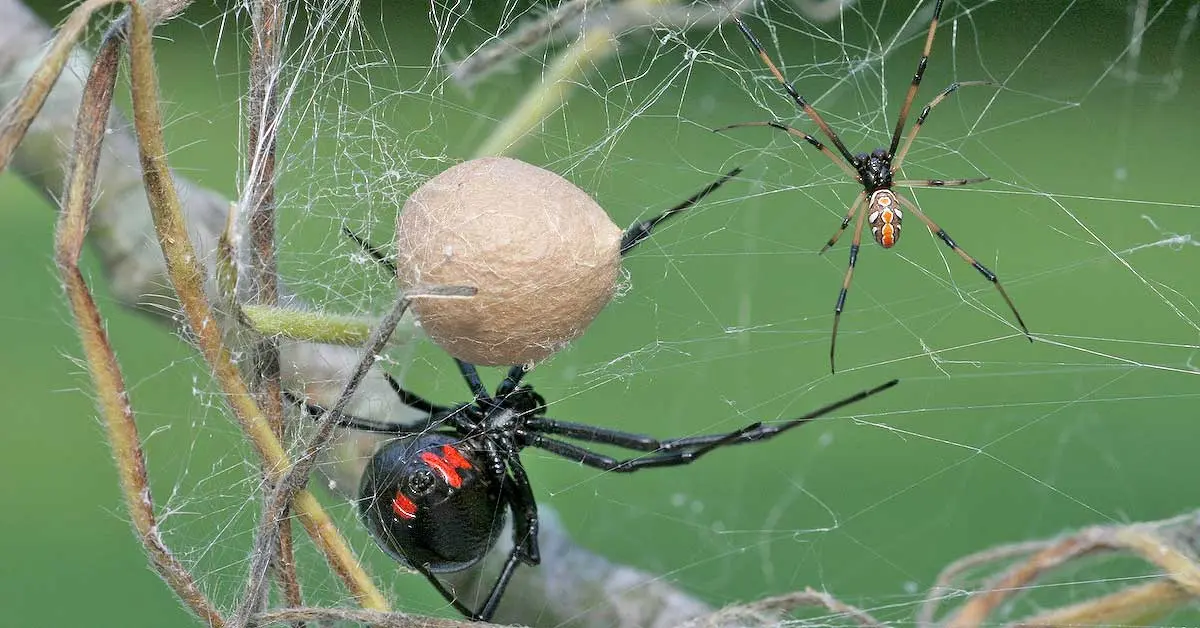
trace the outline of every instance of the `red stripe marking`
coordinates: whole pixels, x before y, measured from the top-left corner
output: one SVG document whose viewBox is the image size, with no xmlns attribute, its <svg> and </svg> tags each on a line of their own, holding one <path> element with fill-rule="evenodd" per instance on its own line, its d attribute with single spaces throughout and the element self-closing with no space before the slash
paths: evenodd
<svg viewBox="0 0 1200 628">
<path fill-rule="evenodd" d="M 421 460 L 426 463 L 429 467 L 437 471 L 446 483 L 453 488 L 459 488 L 462 484 L 462 479 L 453 465 L 435 454 L 431 452 L 424 452 L 420 454 Z"/>
<path fill-rule="evenodd" d="M 401 492 L 397 492 L 392 501 L 392 510 L 399 518 L 412 520 L 416 517 L 417 507 L 413 501 Z"/>
<path fill-rule="evenodd" d="M 444 445 L 442 449 L 443 458 L 453 466 L 457 468 L 466 469 L 470 469 L 471 465 L 467 459 L 455 448 L 450 445 Z"/>
</svg>

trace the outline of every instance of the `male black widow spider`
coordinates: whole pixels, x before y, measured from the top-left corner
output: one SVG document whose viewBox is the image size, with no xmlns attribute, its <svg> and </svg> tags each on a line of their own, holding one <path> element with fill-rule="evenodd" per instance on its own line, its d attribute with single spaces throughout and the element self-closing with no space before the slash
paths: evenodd
<svg viewBox="0 0 1200 628">
<path fill-rule="evenodd" d="M 862 185 L 863 189 L 852 203 L 839 228 L 821 249 L 821 255 L 831 248 L 857 216 L 847 269 L 835 307 L 830 350 L 831 371 L 835 371 L 835 352 L 838 327 L 857 259 L 864 223 L 870 223 L 874 240 L 886 250 L 898 243 L 903 215 L 900 205 L 914 213 L 936 236 L 993 284 L 1009 307 L 1024 334 L 1032 342 L 1033 338 L 1017 309 L 994 273 L 964 251 L 948 234 L 921 211 L 917 205 L 894 191 L 894 187 L 930 187 L 959 186 L 987 181 L 989 177 L 949 180 L 934 179 L 918 180 L 897 180 L 893 178 L 901 169 L 905 157 L 929 113 L 940 103 L 959 88 L 965 86 L 994 85 L 989 81 L 954 82 L 923 108 L 901 148 L 900 141 L 910 108 L 924 75 L 944 0 L 937 0 L 921 56 L 898 117 L 889 148 L 877 148 L 871 153 L 851 154 L 837 134 L 811 105 L 785 78 L 749 27 L 734 14 L 734 21 L 751 46 L 794 102 L 836 147 L 842 159 L 812 135 L 776 121 L 740 123 L 714 129 L 720 131 L 738 127 L 765 126 L 784 131 L 803 140 L 821 152 Z"/>
<path fill-rule="evenodd" d="M 896 379 L 825 406 L 801 417 L 771 426 L 756 422 L 729 433 L 661 440 L 646 436 L 545 417 L 546 401 L 528 385 L 520 383 L 526 372 L 523 366 L 512 366 L 494 393 L 488 394 L 474 365 L 455 360 L 473 395 L 472 401 L 454 406 L 440 406 L 402 388 L 390 374 L 383 373 L 401 402 L 427 415 L 423 422 L 402 425 L 341 414 L 334 419 L 344 427 L 400 436 L 384 444 L 368 462 L 361 479 L 358 505 L 361 518 L 377 543 L 396 560 L 417 570 L 459 612 L 475 621 L 491 620 L 518 564 L 540 564 L 538 505 L 518 454 L 527 447 L 537 448 L 596 469 L 624 474 L 654 467 L 687 465 L 718 447 L 765 440 L 896 385 Z M 477 609 L 468 608 L 435 574 L 461 571 L 478 563 L 494 545 L 505 524 L 508 509 L 513 514 L 513 546 L 484 603 Z M 623 235 L 620 252 L 625 255 L 648 237 L 660 222 L 690 207 L 740 171 L 734 170 L 687 200 L 649 220 L 636 222 Z M 620 460 L 563 440 L 558 437 L 641 452 L 639 457 Z M 392 263 L 377 249 L 348 230 L 345 232 L 394 275 Z M 288 394 L 288 398 L 314 417 L 323 416 L 326 409 Z"/>
</svg>

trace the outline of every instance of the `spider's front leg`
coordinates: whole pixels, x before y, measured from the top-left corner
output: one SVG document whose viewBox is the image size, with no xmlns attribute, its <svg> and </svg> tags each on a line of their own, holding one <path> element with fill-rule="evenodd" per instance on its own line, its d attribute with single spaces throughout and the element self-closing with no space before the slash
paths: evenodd
<svg viewBox="0 0 1200 628">
<path fill-rule="evenodd" d="M 513 483 L 513 492 L 509 502 L 511 512 L 514 519 L 514 528 L 513 537 L 514 547 L 522 547 L 520 561 L 528 565 L 535 566 L 541 563 L 540 550 L 537 535 L 539 528 L 537 505 L 528 477 L 521 464 L 519 458 L 514 457 L 508 465 Z"/>
<path fill-rule="evenodd" d="M 649 237 L 657 226 L 671 217 L 688 209 L 719 188 L 728 181 L 742 172 L 742 168 L 738 167 L 730 171 L 698 192 L 682 202 L 650 219 L 637 222 L 630 226 L 624 233 L 621 239 L 620 254 L 624 256 Z"/>
<path fill-rule="evenodd" d="M 545 418 L 530 420 L 522 437 L 527 446 L 539 448 L 590 467 L 613 472 L 632 472 L 648 468 L 687 465 L 713 450 L 729 445 L 742 444 L 767 440 L 844 407 L 882 392 L 898 384 L 898 380 L 892 380 L 872 389 L 864 390 L 824 406 L 804 415 L 779 424 L 770 425 L 756 422 L 730 432 L 708 435 L 659 440 L 648 436 L 623 432 L 606 428 Z M 643 456 L 622 460 L 594 452 L 578 445 L 543 436 L 544 432 L 595 443 L 606 444 L 648 453 Z"/>
</svg>

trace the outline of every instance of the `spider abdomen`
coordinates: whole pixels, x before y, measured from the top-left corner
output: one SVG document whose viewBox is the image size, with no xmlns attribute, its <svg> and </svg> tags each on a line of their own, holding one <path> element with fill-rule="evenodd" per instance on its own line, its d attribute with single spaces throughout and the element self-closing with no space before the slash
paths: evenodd
<svg viewBox="0 0 1200 628">
<path fill-rule="evenodd" d="M 875 241 L 885 249 L 893 247 L 898 241 L 900 234 L 903 215 L 896 196 L 889 188 L 873 192 L 869 200 L 868 218 Z"/>
<path fill-rule="evenodd" d="M 388 442 L 374 455 L 364 471 L 360 487 L 359 513 L 376 542 L 397 560 L 410 566 L 423 566 L 432 572 L 453 572 L 468 568 L 483 558 L 496 541 L 506 514 L 499 487 L 471 452 L 460 448 L 462 440 L 448 434 L 428 433 Z"/>
</svg>

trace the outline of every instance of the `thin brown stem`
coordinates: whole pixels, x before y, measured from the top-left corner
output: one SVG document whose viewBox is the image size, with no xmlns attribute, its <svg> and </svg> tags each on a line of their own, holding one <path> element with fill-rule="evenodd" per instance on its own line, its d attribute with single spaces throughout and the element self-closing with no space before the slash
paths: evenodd
<svg viewBox="0 0 1200 628">
<path fill-rule="evenodd" d="M 823 608 L 840 618 L 847 618 L 863 628 L 885 628 L 886 625 L 865 611 L 842 601 L 827 592 L 818 591 L 810 587 L 802 591 L 797 591 L 767 598 L 748 603 L 725 607 L 710 614 L 692 620 L 686 623 L 684 628 L 700 628 L 751 625 L 784 625 L 778 620 L 781 616 L 805 607 Z"/>
<path fill-rule="evenodd" d="M 1088 626 L 1102 627 L 1115 626 L 1150 626 L 1195 600 L 1195 596 L 1173 581 L 1164 578 L 1150 583 L 1129 587 L 1114 593 L 1076 604 L 1050 610 L 1012 624 L 1008 624 L 1006 628 L 1076 628 Z"/>
<path fill-rule="evenodd" d="M 1045 573 L 1079 557 L 1102 551 L 1112 551 L 1112 547 L 1102 544 L 1103 534 L 1101 529 L 1095 528 L 1067 538 L 1034 554 L 1025 562 L 1021 563 L 987 584 L 984 589 L 969 600 L 944 624 L 945 628 L 967 628 L 981 626 L 996 608 L 1015 592 L 1021 591 Z"/>
<path fill-rule="evenodd" d="M 595 5 L 601 4 L 602 0 L 565 0 L 547 11 L 537 19 L 523 24 L 507 33 L 495 42 L 481 47 L 460 61 L 447 61 L 446 65 L 451 76 L 464 87 L 469 87 L 499 67 L 503 67 L 531 54 L 535 50 L 548 44 L 555 37 L 562 37 L 561 33 L 579 29 L 563 28 L 582 18 Z"/>
<path fill-rule="evenodd" d="M 284 600 L 290 605 L 302 605 L 303 599 L 295 558 L 293 529 L 291 525 L 290 510 L 289 504 L 289 510 L 283 513 L 282 522 L 276 555 L 275 570 L 283 591 Z M 301 622 L 297 622 L 296 628 L 300 628 L 305 625 Z"/>
<path fill-rule="evenodd" d="M 1193 513 L 1183 517 L 1150 523 L 1089 528 L 1053 543 L 991 580 L 943 624 L 946 628 L 976 628 L 987 624 L 989 617 L 1012 596 L 1022 591 L 1048 573 L 1079 558 L 1103 552 L 1128 552 L 1159 568 L 1163 578 L 1085 602 L 1045 612 L 1011 625 L 1024 627 L 1071 626 L 1145 625 L 1200 598 L 1200 561 L 1196 560 L 1194 541 L 1200 517 Z M 989 555 L 1008 556 L 991 549 Z"/>
<path fill-rule="evenodd" d="M 933 628 L 938 609 L 942 601 L 962 590 L 953 584 L 964 574 L 999 562 L 1022 558 L 1053 545 L 1053 541 L 1038 540 L 1030 542 L 1008 544 L 975 553 L 956 560 L 943 568 L 934 584 L 929 590 L 917 614 L 916 621 L 917 628 Z"/>
<path fill-rule="evenodd" d="M 280 43 L 284 9 L 277 0 L 260 0 L 252 7 L 252 40 L 249 77 L 247 129 L 249 158 L 246 189 L 242 197 L 247 209 L 250 246 L 246 271 L 245 297 L 255 305 L 278 306 L 278 284 L 275 246 L 276 218 L 275 186 L 278 115 L 276 84 L 280 62 Z M 284 431 L 280 358 L 278 339 L 264 336 L 250 352 L 249 370 L 256 389 L 255 394 L 277 438 L 283 439 Z M 294 559 L 291 526 L 282 526 L 277 537 L 275 571 L 287 602 L 292 606 L 303 606 L 303 599 Z M 286 520 L 286 510 L 280 516 Z"/>
<path fill-rule="evenodd" d="M 111 347 L 102 319 L 78 265 L 86 234 L 101 146 L 111 105 L 120 49 L 119 41 L 109 37 L 100 49 L 85 88 L 79 111 L 73 154 L 56 234 L 56 260 L 78 329 L 91 375 L 98 395 L 108 437 L 118 469 L 122 494 L 136 534 L 149 555 L 152 566 L 176 594 L 201 621 L 212 627 L 224 627 L 224 619 L 199 587 L 191 573 L 176 558 L 161 538 L 147 476 L 143 450 L 121 370 Z"/>
<path fill-rule="evenodd" d="M 243 201 L 247 213 L 250 239 L 249 262 L 251 302 L 273 306 L 278 301 L 275 248 L 276 207 L 275 192 L 277 130 L 279 124 L 276 87 L 280 61 L 279 42 L 284 9 L 276 0 L 258 0 L 253 7 L 252 22 L 253 26 L 249 76 L 247 129 L 248 141 L 248 175 Z"/>
<path fill-rule="evenodd" d="M 73 11 L 65 22 L 45 55 L 45 60 L 31 76 L 18 96 L 0 114 L 0 173 L 5 170 L 13 154 L 41 109 L 70 58 L 71 51 L 86 29 L 92 15 L 99 9 L 126 0 L 88 0 Z"/>
<path fill-rule="evenodd" d="M 145 188 L 168 273 L 196 343 L 216 377 L 234 414 L 264 463 L 269 477 L 276 481 L 288 466 L 286 454 L 241 377 L 221 336 L 221 330 L 204 293 L 205 277 L 190 239 L 167 164 L 158 99 L 158 89 L 149 28 L 138 6 L 133 3 L 130 36 L 131 73 L 134 119 Z M 387 609 L 387 603 L 325 511 L 310 493 L 303 491 L 297 495 L 295 507 L 309 533 L 334 570 L 364 607 L 379 610 Z"/>
</svg>

